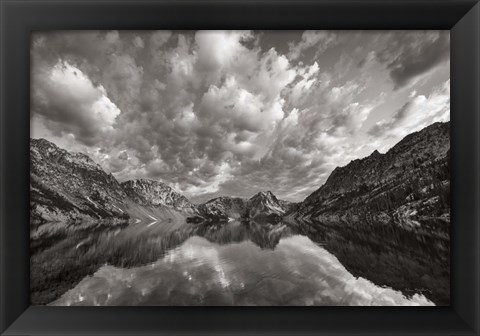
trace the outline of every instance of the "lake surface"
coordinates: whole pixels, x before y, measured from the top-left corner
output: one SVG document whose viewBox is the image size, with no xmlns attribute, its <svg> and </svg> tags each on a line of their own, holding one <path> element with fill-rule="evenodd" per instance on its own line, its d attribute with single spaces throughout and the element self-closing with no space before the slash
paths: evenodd
<svg viewBox="0 0 480 336">
<path fill-rule="evenodd" d="M 438 223 L 424 232 L 413 232 L 391 226 L 365 225 L 361 228 L 343 223 L 277 223 L 237 222 L 192 224 L 174 221 L 152 223 L 139 223 L 113 228 L 103 225 L 74 230 L 58 223 L 47 223 L 37 228 L 32 234 L 31 280 L 32 304 L 73 305 L 435 305 L 449 304 L 449 242 Z"/>
</svg>

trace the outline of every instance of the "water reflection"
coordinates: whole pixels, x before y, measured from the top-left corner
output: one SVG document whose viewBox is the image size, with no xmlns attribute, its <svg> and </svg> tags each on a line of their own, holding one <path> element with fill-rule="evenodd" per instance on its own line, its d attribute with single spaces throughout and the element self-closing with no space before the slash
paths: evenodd
<svg viewBox="0 0 480 336">
<path fill-rule="evenodd" d="M 372 230 L 352 230 L 345 226 L 331 226 L 319 223 L 277 223 L 240 222 L 191 224 L 180 221 L 166 221 L 150 225 L 139 223 L 115 227 L 100 224 L 82 229 L 52 224 L 54 228 L 40 227 L 33 233 L 31 267 L 32 304 L 53 304 L 116 305 L 232 305 L 382 305 L 429 304 L 443 302 L 437 298 L 448 299 L 448 293 L 424 291 L 421 278 L 426 274 L 434 276 L 446 261 L 439 257 L 444 246 L 436 236 L 435 243 L 419 240 L 405 230 L 388 233 Z M 431 260 L 433 253 L 438 260 Z"/>
<path fill-rule="evenodd" d="M 407 300 L 401 293 L 388 288 L 382 288 L 365 279 L 353 277 L 338 261 L 334 256 L 304 236 L 294 236 L 280 240 L 274 250 L 264 250 L 250 241 L 225 245 L 214 244 L 203 238 L 194 236 L 190 238 L 179 247 L 172 250 L 163 258 L 149 265 L 128 269 L 104 266 L 92 276 L 84 279 L 74 288 L 61 297 L 54 305 L 227 305 L 433 305 L 422 296 L 417 295 Z"/>
<path fill-rule="evenodd" d="M 366 278 L 377 284 L 391 287 L 408 295 L 416 293 L 422 293 L 438 305 L 450 305 L 450 258 L 449 225 L 445 222 L 432 220 L 423 223 L 419 230 L 406 230 L 401 227 L 376 223 L 358 225 L 358 223 L 323 223 L 315 222 L 289 223 L 295 232 L 306 235 L 312 240 L 323 245 L 326 249 L 335 255 L 339 260 L 353 275 Z"/>
</svg>

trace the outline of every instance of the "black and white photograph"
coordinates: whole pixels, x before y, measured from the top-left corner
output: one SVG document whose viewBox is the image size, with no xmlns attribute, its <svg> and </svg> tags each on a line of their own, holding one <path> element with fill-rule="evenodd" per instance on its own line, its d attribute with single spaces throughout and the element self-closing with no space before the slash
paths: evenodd
<svg viewBox="0 0 480 336">
<path fill-rule="evenodd" d="M 53 30 L 32 32 L 30 43 L 30 297 L 32 305 L 69 306 L 450 306 L 450 34 L 449 30 L 317 31 L 155 31 Z"/>
</svg>

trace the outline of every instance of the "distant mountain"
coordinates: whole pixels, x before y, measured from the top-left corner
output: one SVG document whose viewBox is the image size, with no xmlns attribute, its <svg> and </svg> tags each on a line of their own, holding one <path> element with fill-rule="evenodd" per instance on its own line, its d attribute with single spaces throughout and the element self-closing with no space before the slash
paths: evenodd
<svg viewBox="0 0 480 336">
<path fill-rule="evenodd" d="M 286 201 L 278 200 L 272 192 L 268 191 L 264 191 L 256 194 L 249 199 L 245 199 L 236 197 L 220 197 L 210 200 L 205 203 L 198 206 L 198 214 L 203 217 L 217 220 L 242 219 L 263 219 L 271 221 L 278 221 L 281 217 L 291 207 L 291 203 Z"/>
<path fill-rule="evenodd" d="M 209 218 L 216 218 L 224 220 L 228 220 L 229 218 L 236 219 L 243 217 L 246 211 L 246 204 L 247 200 L 242 198 L 234 197 L 219 197 L 210 200 L 198 206 L 199 215 Z"/>
<path fill-rule="evenodd" d="M 116 179 L 103 171 L 101 167 L 86 155 L 78 153 L 71 153 L 59 148 L 49 141 L 42 139 L 30 139 L 30 190 L 31 216 L 32 222 L 89 220 L 102 219 L 125 220 L 128 216 L 123 209 L 126 194 Z"/>
<path fill-rule="evenodd" d="M 442 218 L 449 222 L 450 166 L 450 122 L 445 123 L 435 123 L 417 132 L 408 135 L 385 154 L 374 151 L 369 157 L 352 161 L 346 166 L 336 168 L 322 186 L 303 201 L 290 210 L 287 217 L 325 221 L 376 221 L 385 222 L 394 221 L 404 226 L 413 227 L 419 225 L 418 220 L 432 218 Z"/>
<path fill-rule="evenodd" d="M 263 217 L 273 219 L 280 219 L 285 213 L 287 208 L 286 203 L 281 203 L 274 194 L 270 191 L 264 191 L 258 193 L 250 198 L 247 202 L 247 210 L 246 217 L 251 218 L 259 218 Z"/>
<path fill-rule="evenodd" d="M 121 186 L 128 197 L 134 202 L 140 205 L 147 206 L 162 206 L 172 207 L 176 209 L 192 208 L 193 204 L 185 197 L 164 183 L 157 181 L 145 179 L 138 179 L 136 180 L 131 180 L 121 183 Z"/>
</svg>

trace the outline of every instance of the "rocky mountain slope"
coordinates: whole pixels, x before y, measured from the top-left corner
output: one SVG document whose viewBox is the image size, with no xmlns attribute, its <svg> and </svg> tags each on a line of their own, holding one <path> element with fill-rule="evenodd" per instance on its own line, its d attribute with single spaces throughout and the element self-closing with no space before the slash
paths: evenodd
<svg viewBox="0 0 480 336">
<path fill-rule="evenodd" d="M 281 203 L 274 194 L 270 191 L 263 192 L 259 192 L 247 201 L 247 210 L 246 217 L 251 218 L 267 218 L 273 220 L 279 220 L 285 213 L 288 206 L 285 202 Z"/>
<path fill-rule="evenodd" d="M 126 195 L 118 181 L 111 175 L 104 172 L 101 167 L 87 156 L 79 153 L 70 153 L 43 139 L 30 139 L 30 176 L 30 188 L 31 218 L 33 223 L 47 221 L 69 221 L 99 219 L 121 220 L 129 218 L 122 209 Z"/>
<path fill-rule="evenodd" d="M 187 198 L 175 191 L 170 187 L 162 182 L 145 179 L 138 179 L 136 180 L 131 180 L 121 183 L 121 186 L 130 199 L 137 204 L 145 206 L 152 206 L 154 207 L 162 205 L 175 208 L 176 209 L 190 208 L 194 206 Z"/>
<path fill-rule="evenodd" d="M 369 157 L 352 161 L 346 166 L 336 168 L 324 184 L 288 213 L 288 218 L 305 219 L 325 221 L 373 221 L 388 222 L 393 221 L 403 226 L 414 227 L 419 225 L 418 219 L 441 218 L 449 222 L 450 164 L 450 123 L 434 123 L 420 131 L 407 136 L 384 154 L 374 151 Z"/>
<path fill-rule="evenodd" d="M 246 204 L 247 200 L 242 198 L 234 197 L 219 197 L 210 200 L 198 206 L 198 215 L 209 218 L 216 218 L 223 220 L 227 220 L 230 218 L 235 219 L 239 219 L 243 217 L 246 210 Z"/>
<path fill-rule="evenodd" d="M 86 155 L 79 153 L 71 153 L 58 147 L 45 139 L 31 139 L 30 144 L 31 196 L 31 222 L 36 225 L 45 222 L 88 222 L 102 220 L 113 222 L 124 222 L 128 220 L 152 221 L 165 217 L 176 217 L 178 212 L 188 208 L 192 214 L 194 206 L 189 200 L 162 182 L 143 179 L 119 183 L 111 174 L 107 174 L 103 169 Z"/>
</svg>

